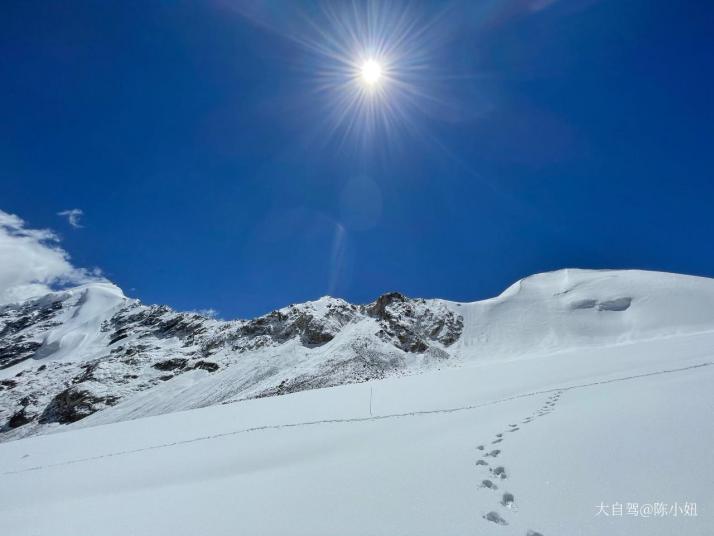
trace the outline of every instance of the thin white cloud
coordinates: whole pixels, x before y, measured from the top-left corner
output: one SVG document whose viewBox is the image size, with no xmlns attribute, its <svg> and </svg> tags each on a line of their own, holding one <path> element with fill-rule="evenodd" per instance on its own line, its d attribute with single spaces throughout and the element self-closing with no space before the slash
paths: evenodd
<svg viewBox="0 0 714 536">
<path fill-rule="evenodd" d="M 77 228 L 81 228 L 83 227 L 80 222 L 80 219 L 83 215 L 83 211 L 80 209 L 74 208 L 76 209 L 71 209 L 62 211 L 57 213 L 58 216 L 62 216 L 67 217 L 69 223 L 72 227 Z"/>
<path fill-rule="evenodd" d="M 17 216 L 0 210 L 0 304 L 15 302 L 41 295 L 64 285 L 85 283 L 91 281 L 103 280 L 98 270 L 90 271 L 72 266 L 68 253 L 59 246 L 59 240 L 56 234 L 49 230 L 28 228 L 25 222 Z"/>
<path fill-rule="evenodd" d="M 204 308 L 206 309 L 201 309 L 189 311 L 188 312 L 193 314 L 197 314 L 205 317 L 212 318 L 214 319 L 218 317 L 218 312 L 216 309 L 210 308 Z"/>
</svg>

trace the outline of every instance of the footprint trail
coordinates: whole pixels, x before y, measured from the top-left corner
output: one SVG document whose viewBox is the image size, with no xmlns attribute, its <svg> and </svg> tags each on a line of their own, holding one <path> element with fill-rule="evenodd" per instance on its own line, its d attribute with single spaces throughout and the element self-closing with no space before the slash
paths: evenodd
<svg viewBox="0 0 714 536">
<path fill-rule="evenodd" d="M 503 442 L 507 439 L 505 434 L 518 432 L 522 426 L 527 425 L 553 412 L 564 391 L 560 390 L 555 392 L 546 399 L 542 406 L 518 423 L 509 423 L 505 430 L 496 434 L 490 442 L 491 445 L 499 444 L 499 448 L 487 450 L 484 444 L 477 445 L 476 449 L 481 452 L 480 458 L 475 463 L 476 469 L 482 473 L 482 477 L 479 487 L 486 493 L 497 492 L 498 488 L 494 481 L 507 481 L 509 474 L 505 464 L 491 467 L 486 459 L 500 459 L 506 446 Z M 502 516 L 511 513 L 517 513 L 517 507 L 514 494 L 505 489 L 498 497 L 494 497 L 496 509 L 486 512 L 482 517 L 485 521 L 503 526 L 508 525 L 508 520 Z M 529 529 L 525 536 L 545 536 L 539 532 Z"/>
</svg>

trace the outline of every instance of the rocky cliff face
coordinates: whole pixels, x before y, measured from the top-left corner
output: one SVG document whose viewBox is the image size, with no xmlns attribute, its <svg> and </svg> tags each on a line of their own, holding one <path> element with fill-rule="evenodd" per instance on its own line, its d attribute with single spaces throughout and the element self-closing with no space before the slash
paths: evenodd
<svg viewBox="0 0 714 536">
<path fill-rule="evenodd" d="M 458 340 L 463 328 L 463 319 L 438 300 L 411 299 L 397 293 L 385 294 L 369 305 L 354 305 L 333 297 L 291 306 L 248 321 L 221 321 L 192 313 L 178 313 L 165 306 L 148 306 L 126 298 L 115 287 L 107 289 L 89 285 L 0 308 L 0 378 L 0 440 L 21 437 L 80 420 L 144 393 L 186 378 L 211 384 L 194 404 L 198 406 L 236 399 L 278 395 L 302 390 L 379 378 L 449 357 L 448 348 Z M 214 386 L 207 377 L 216 378 Z"/>
</svg>

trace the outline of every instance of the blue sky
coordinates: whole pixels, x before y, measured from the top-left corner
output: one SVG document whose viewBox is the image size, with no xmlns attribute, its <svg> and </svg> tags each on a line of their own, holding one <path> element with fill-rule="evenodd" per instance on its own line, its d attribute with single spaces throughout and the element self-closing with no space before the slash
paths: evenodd
<svg viewBox="0 0 714 536">
<path fill-rule="evenodd" d="M 393 4 L 370 19 L 385 40 L 393 37 L 394 20 L 412 21 L 401 61 L 418 65 L 404 81 L 413 99 L 394 91 L 375 104 L 377 116 L 396 109 L 400 115 L 383 128 L 345 128 L 367 124 L 363 111 L 348 111 L 338 120 L 346 89 L 325 79 L 331 59 L 317 52 L 321 40 L 344 38 L 320 4 L 244 2 L 4 2 L 0 19 L 0 209 L 20 216 L 35 228 L 54 228 L 76 266 L 99 267 L 131 296 L 184 309 L 216 308 L 223 317 L 246 317 L 327 294 L 367 303 L 386 290 L 466 301 L 490 297 L 525 275 L 564 267 L 639 268 L 714 276 L 714 182 L 714 75 L 712 69 L 714 5 L 707 1 L 505 1 Z M 331 3 L 337 19 L 366 28 L 364 4 Z M 82 209 L 81 228 L 74 228 L 58 211 Z"/>
</svg>

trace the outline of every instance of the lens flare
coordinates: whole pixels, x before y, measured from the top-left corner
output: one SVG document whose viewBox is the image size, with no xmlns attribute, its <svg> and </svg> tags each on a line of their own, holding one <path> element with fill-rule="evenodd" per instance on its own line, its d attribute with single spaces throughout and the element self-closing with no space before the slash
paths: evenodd
<svg viewBox="0 0 714 536">
<path fill-rule="evenodd" d="M 269 2 L 241 2 L 233 4 L 234 8 L 256 23 L 273 30 L 297 45 L 291 62 L 302 74 L 306 87 L 295 87 L 303 126 L 310 125 L 306 138 L 324 143 L 335 141 L 342 146 L 358 147 L 363 142 L 382 149 L 403 138 L 403 134 L 423 135 L 424 118 L 433 119 L 447 104 L 442 95 L 450 91 L 451 76 L 438 71 L 449 64 L 440 57 L 453 33 L 448 24 L 449 2 L 438 8 L 410 0 L 346 0 L 338 2 L 331 0 L 319 0 L 308 5 L 288 2 L 277 9 Z"/>
<path fill-rule="evenodd" d="M 284 56 L 291 68 L 300 73 L 302 85 L 295 85 L 295 101 L 289 101 L 307 141 L 327 145 L 336 141 L 340 147 L 354 147 L 369 144 L 368 148 L 385 152 L 409 137 L 432 138 L 426 130 L 433 119 L 444 117 L 460 119 L 466 108 L 454 99 L 454 82 L 472 75 L 453 72 L 453 63 L 445 54 L 454 52 L 446 46 L 459 33 L 454 29 L 451 2 L 418 2 L 414 0 L 318 0 L 309 3 L 283 2 L 278 9 L 275 2 L 259 0 L 248 2 L 226 2 L 230 8 L 260 27 L 274 32 L 297 47 L 287 50 Z"/>
<path fill-rule="evenodd" d="M 310 29 L 302 41 L 309 53 L 307 63 L 313 67 L 311 74 L 316 104 L 323 123 L 314 125 L 322 130 L 322 139 L 349 143 L 353 147 L 361 142 L 383 148 L 383 142 L 397 141 L 406 132 L 414 133 L 420 130 L 419 118 L 430 115 L 437 103 L 435 68 L 441 63 L 437 57 L 437 52 L 446 35 L 437 29 L 442 19 L 432 11 L 428 17 L 417 10 L 418 4 L 403 2 L 367 2 L 325 2 L 307 17 Z"/>
</svg>

